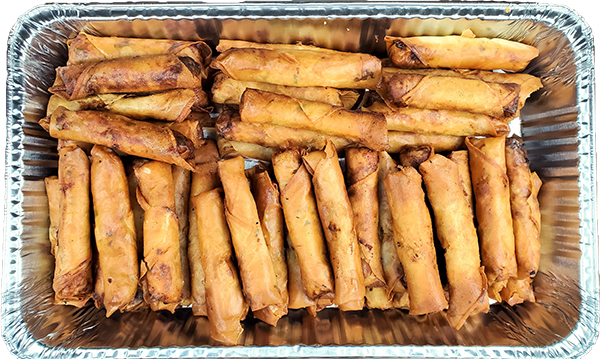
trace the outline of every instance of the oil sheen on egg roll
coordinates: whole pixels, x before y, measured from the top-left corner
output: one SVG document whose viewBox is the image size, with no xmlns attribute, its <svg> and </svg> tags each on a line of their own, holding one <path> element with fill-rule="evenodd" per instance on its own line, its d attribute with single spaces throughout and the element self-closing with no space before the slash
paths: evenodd
<svg viewBox="0 0 600 359">
<path fill-rule="evenodd" d="M 513 223 L 511 215 L 511 209 L 509 179 L 506 172 L 505 137 L 495 137 L 493 138 L 467 138 L 466 143 L 469 153 L 469 159 L 471 175 L 475 199 L 475 206 L 482 262 L 488 279 L 488 295 L 497 301 L 501 301 L 500 292 L 506 285 L 509 278 L 517 276 L 517 264 L 515 252 L 515 239 L 513 231 Z"/>
<path fill-rule="evenodd" d="M 272 305 L 263 309 L 253 313 L 255 317 L 271 325 L 275 326 L 278 320 L 288 312 L 288 291 L 287 287 L 288 277 L 288 273 L 284 247 L 284 221 L 282 209 L 279 198 L 279 191 L 276 185 L 272 182 L 268 172 L 264 171 L 252 174 L 251 181 L 252 191 L 255 199 L 258 213 L 265 240 L 271 256 L 276 277 L 277 287 L 282 298 L 281 304 L 277 305 Z"/>
<path fill-rule="evenodd" d="M 246 122 L 276 125 L 309 130 L 348 139 L 374 150 L 387 150 L 387 133 L 386 120 L 384 116 L 375 112 L 353 111 L 320 102 L 304 100 L 259 90 L 248 88 L 243 94 L 239 105 L 241 121 Z"/>
<path fill-rule="evenodd" d="M 225 217 L 222 188 L 215 188 L 200 193 L 192 197 L 197 222 L 198 240 L 201 263 L 206 277 L 206 301 L 207 313 L 210 325 L 210 332 L 211 338 L 229 345 L 236 345 L 242 332 L 241 321 L 245 318 L 248 311 L 248 306 L 242 291 L 242 286 L 238 277 L 238 271 L 233 262 L 233 251 L 231 238 Z"/>
<path fill-rule="evenodd" d="M 436 153 L 456 150 L 464 146 L 465 141 L 465 137 L 459 136 L 454 136 L 430 134 L 421 134 L 408 132 L 392 131 L 388 131 L 388 136 L 389 146 L 388 153 L 398 153 L 409 147 L 423 146 L 426 145 L 431 146 Z"/>
<path fill-rule="evenodd" d="M 228 46 L 234 46 L 228 48 L 220 43 L 218 47 L 221 54 L 212 62 L 211 67 L 218 69 L 228 76 L 237 80 L 263 82 L 280 85 L 305 87 L 310 86 L 317 86 L 354 89 L 374 89 L 379 82 L 381 70 L 381 61 L 376 57 L 368 54 L 344 52 L 304 45 L 264 44 L 238 42 L 234 44 L 230 42 Z"/>
<path fill-rule="evenodd" d="M 98 111 L 71 111 L 59 106 L 51 115 L 40 120 L 40 125 L 47 130 L 52 137 L 60 139 L 79 141 L 101 145 L 113 148 L 130 155 L 156 160 L 177 165 L 193 171 L 194 151 L 194 146 L 192 141 L 178 132 L 163 126 L 130 119 L 124 116 Z"/>
<path fill-rule="evenodd" d="M 467 150 L 461 150 L 459 151 L 453 151 L 446 156 L 453 161 L 458 165 L 458 168 L 461 186 L 463 190 L 464 195 L 467 200 L 469 207 L 470 212 L 473 218 L 475 218 L 474 205 L 473 193 L 469 163 L 469 155 Z"/>
<path fill-rule="evenodd" d="M 288 150 L 277 154 L 272 159 L 273 170 L 281 192 L 280 200 L 290 241 L 297 257 L 304 290 L 309 298 L 314 301 L 322 297 L 333 298 L 334 288 L 333 273 L 329 261 L 326 243 L 322 228 L 310 174 L 302 161 L 301 153 L 297 150 Z"/>
<path fill-rule="evenodd" d="M 246 158 L 255 159 L 265 161 L 271 161 L 274 152 L 273 148 L 261 146 L 257 144 L 235 141 L 230 141 L 220 136 L 217 140 L 217 144 L 221 158 L 234 157 L 240 155 Z"/>
<path fill-rule="evenodd" d="M 400 171 L 388 175 L 384 180 L 385 190 L 393 220 L 394 238 L 397 248 L 397 252 L 405 273 L 410 303 L 408 312 L 412 315 L 419 315 L 439 312 L 448 308 L 448 303 L 445 297 L 440 278 L 433 239 L 433 232 L 431 218 L 425 200 L 421 175 L 412 167 L 401 167 Z"/>
<path fill-rule="evenodd" d="M 91 95 L 117 93 L 142 93 L 183 88 L 193 89 L 202 87 L 201 78 L 201 65 L 188 57 L 180 57 L 170 54 L 151 55 L 127 58 L 118 58 L 109 60 L 85 63 L 60 67 L 56 69 L 59 80 L 55 82 L 49 91 L 68 100 L 80 99 Z"/>
<path fill-rule="evenodd" d="M 91 167 L 91 188 L 95 218 L 95 239 L 103 281 L 104 294 L 103 303 L 108 317 L 117 310 L 124 308 L 134 299 L 138 288 L 139 272 L 139 266 L 137 252 L 136 233 L 132 209 L 130 203 L 127 178 L 123 164 L 118 156 L 110 149 L 103 146 L 95 145 L 91 151 L 92 162 Z"/>
<path fill-rule="evenodd" d="M 57 244 L 55 248 L 55 267 L 53 283 L 56 304 L 72 305 L 78 307 L 83 307 L 92 296 L 94 289 L 90 219 L 90 165 L 88 157 L 83 150 L 75 145 L 68 145 L 59 149 L 58 177 L 60 184 L 60 217 Z"/>
<path fill-rule="evenodd" d="M 178 166 L 172 166 L 172 170 L 175 194 L 175 210 L 179 223 L 179 243 L 183 282 L 181 301 L 181 306 L 186 306 L 191 304 L 190 266 L 188 256 L 188 244 L 189 222 L 188 218 L 189 210 L 189 204 L 191 181 L 191 172 Z"/>
<path fill-rule="evenodd" d="M 365 284 L 367 288 L 381 287 L 386 286 L 381 261 L 381 248 L 378 229 L 379 217 L 379 210 L 377 194 L 378 172 L 378 153 L 367 148 L 355 147 L 345 149 L 346 171 L 348 186 L 347 190 L 353 213 L 356 234 L 360 250 Z"/>
<path fill-rule="evenodd" d="M 239 105 L 243 93 L 247 88 L 251 88 L 288 96 L 295 98 L 327 103 L 336 106 L 342 106 L 349 110 L 355 104 L 359 96 L 357 92 L 348 90 L 346 91 L 329 87 L 301 87 L 277 85 L 263 82 L 235 80 L 218 71 L 214 77 L 214 81 L 211 89 L 212 101 L 216 103 L 234 105 Z"/>
<path fill-rule="evenodd" d="M 497 38 L 476 38 L 472 32 L 469 30 L 461 36 L 452 35 L 448 36 L 430 36 L 396 37 L 388 36 L 384 37 L 388 54 L 395 66 L 402 68 L 450 68 L 493 70 L 521 71 L 528 65 L 530 61 L 538 56 L 539 52 L 535 47 L 514 41 Z"/>
<path fill-rule="evenodd" d="M 255 201 L 251 192 L 249 183 L 244 172 L 245 165 L 243 157 L 240 156 L 218 162 L 218 169 L 225 196 L 225 211 L 239 268 L 245 295 L 253 312 L 272 306 L 277 306 L 283 303 L 281 295 L 278 289 L 276 276 L 272 258 L 263 233 Z"/>
<path fill-rule="evenodd" d="M 483 114 L 474 113 L 463 111 L 459 111 L 440 109 L 425 109 L 409 107 L 391 107 L 379 101 L 362 110 L 370 112 L 381 113 L 386 117 L 388 131 L 403 131 L 427 134 L 435 134 L 455 136 L 472 136 L 485 135 L 496 136 L 502 133 L 508 133 L 509 129 L 508 124 Z"/>
<path fill-rule="evenodd" d="M 59 226 L 61 216 L 60 207 L 61 196 L 59 180 L 57 176 L 53 176 L 45 178 L 45 187 L 48 200 L 49 224 L 49 239 L 51 247 L 51 252 L 54 256 L 57 242 Z"/>
<path fill-rule="evenodd" d="M 365 289 L 360 250 L 356 234 L 352 209 L 348 196 L 342 171 L 335 146 L 329 140 L 323 151 L 314 151 L 302 157 L 307 169 L 313 176 L 312 180 L 320 218 L 327 242 L 335 280 L 335 294 L 334 303 L 343 311 L 361 310 L 364 305 Z"/>
<path fill-rule="evenodd" d="M 239 115 L 236 111 L 228 110 L 224 110 L 219 116 L 216 123 L 216 129 L 218 134 L 227 140 L 241 142 L 251 143 L 267 147 L 283 149 L 320 149 L 324 147 L 327 139 L 333 142 L 338 150 L 343 149 L 354 142 L 349 139 L 328 135 L 314 131 L 268 124 L 250 123 L 242 122 Z"/>
<path fill-rule="evenodd" d="M 179 223 L 175 210 L 175 186 L 173 181 L 172 166 L 163 162 L 153 161 L 148 161 L 135 167 L 135 174 L 138 180 L 137 195 L 138 202 L 144 211 L 143 239 L 144 257 L 141 268 L 140 275 L 144 290 L 144 298 L 153 310 L 167 310 L 174 312 L 179 305 L 181 300 L 183 287 L 183 278 L 179 237 Z"/>
<path fill-rule="evenodd" d="M 488 311 L 489 307 L 487 292 L 487 279 L 480 260 L 478 239 L 477 234 L 471 213 L 461 185 L 458 166 L 455 162 L 441 155 L 437 154 L 420 165 L 419 169 L 426 187 L 427 195 L 433 211 L 437 236 L 445 250 L 446 268 L 449 287 L 449 303 L 447 318 L 450 324 L 456 329 L 460 329 L 468 317 L 472 314 Z"/>
</svg>

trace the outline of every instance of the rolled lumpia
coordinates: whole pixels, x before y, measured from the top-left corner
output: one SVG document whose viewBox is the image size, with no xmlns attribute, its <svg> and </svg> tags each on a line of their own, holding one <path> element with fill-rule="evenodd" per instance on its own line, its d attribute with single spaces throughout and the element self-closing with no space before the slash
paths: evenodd
<svg viewBox="0 0 600 359">
<path fill-rule="evenodd" d="M 456 150 L 464 146 L 465 137 L 459 136 L 438 135 L 432 134 L 420 134 L 407 132 L 393 131 L 388 131 L 388 136 L 389 146 L 388 153 L 398 153 L 407 148 L 408 147 L 414 147 L 427 145 L 433 148 L 436 153 Z"/>
<path fill-rule="evenodd" d="M 473 218 L 475 218 L 474 206 L 473 191 L 469 163 L 469 154 L 467 150 L 461 150 L 459 151 L 454 151 L 447 155 L 448 158 L 455 162 L 458 166 L 458 168 L 461 186 L 463 190 L 463 193 L 468 203 L 470 212 Z"/>
<path fill-rule="evenodd" d="M 45 178 L 45 187 L 48 200 L 49 224 L 49 239 L 51 247 L 51 252 L 54 256 L 57 243 L 58 234 L 61 215 L 60 206 L 61 197 L 60 186 L 60 182 L 57 176 L 53 176 Z"/>
<path fill-rule="evenodd" d="M 432 147 L 428 145 L 409 147 L 402 150 L 399 154 L 399 161 L 401 166 L 406 167 L 412 167 L 418 169 L 420 164 L 428 160 L 434 155 L 434 151 Z"/>
<path fill-rule="evenodd" d="M 189 222 L 188 218 L 191 181 L 191 172 L 178 166 L 172 166 L 175 200 L 175 210 L 179 223 L 179 243 L 183 282 L 180 306 L 186 306 L 192 304 L 191 293 L 191 282 L 190 265 L 188 257 L 188 244 Z"/>
</svg>

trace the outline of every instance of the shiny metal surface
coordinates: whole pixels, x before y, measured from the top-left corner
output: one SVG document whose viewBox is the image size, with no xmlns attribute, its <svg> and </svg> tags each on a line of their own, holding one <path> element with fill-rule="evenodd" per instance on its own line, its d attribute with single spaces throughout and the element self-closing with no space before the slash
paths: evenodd
<svg viewBox="0 0 600 359">
<path fill-rule="evenodd" d="M 552 358 L 577 357 L 584 353 L 598 333 L 599 301 L 597 223 L 595 204 L 597 200 L 595 148 L 593 39 L 589 27 L 568 8 L 553 5 L 497 3 L 314 3 L 209 5 L 190 3 L 124 3 L 116 4 L 52 4 L 38 7 L 19 19 L 8 41 L 7 122 L 8 140 L 6 174 L 7 190 L 5 231 L 2 323 L 7 344 L 21 357 L 157 358 L 162 357 L 184 358 L 214 356 L 233 357 L 415 357 Z M 435 35 L 456 34 L 469 27 L 479 36 L 499 37 L 527 42 L 539 48 L 541 54 L 525 71 L 541 77 L 545 87 L 533 95 L 522 112 L 520 127 L 533 167 L 545 182 L 540 197 L 542 216 L 542 264 L 534 285 L 538 302 L 512 307 L 494 304 L 489 314 L 472 317 L 459 332 L 451 328 L 441 314 L 416 318 L 398 310 L 346 313 L 327 308 L 314 319 L 304 311 L 293 311 L 274 328 L 251 318 L 244 322 L 243 346 L 231 348 L 220 347 L 209 339 L 207 319 L 192 317 L 189 309 L 178 310 L 175 314 L 148 312 L 120 314 L 105 319 L 103 311 L 89 306 L 81 309 L 51 305 L 53 261 L 47 239 L 47 206 L 42 178 L 57 171 L 56 143 L 35 123 L 44 115 L 55 68 L 66 61 L 66 40 L 82 30 L 101 35 L 187 39 L 203 39 L 214 46 L 220 37 L 267 42 L 300 42 L 349 51 L 371 52 L 384 57 L 384 35 Z"/>
</svg>

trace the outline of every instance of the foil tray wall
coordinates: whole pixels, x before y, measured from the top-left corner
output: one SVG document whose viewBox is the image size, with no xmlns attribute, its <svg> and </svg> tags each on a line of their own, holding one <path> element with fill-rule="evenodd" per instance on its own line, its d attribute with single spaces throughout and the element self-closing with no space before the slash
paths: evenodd
<svg viewBox="0 0 600 359">
<path fill-rule="evenodd" d="M 594 92 L 593 41 L 590 28 L 570 9 L 554 5 L 497 3 L 334 3 L 252 3 L 236 5 L 188 3 L 51 4 L 38 7 L 19 18 L 8 41 L 6 205 L 2 321 L 4 337 L 12 351 L 20 357 L 156 358 L 161 357 L 186 358 L 212 356 L 237 357 L 483 357 L 488 358 L 541 357 L 579 357 L 588 350 L 597 337 L 599 310 L 597 239 L 594 134 Z M 532 169 L 539 173 L 544 183 L 540 197 L 542 216 L 542 262 L 535 283 L 536 302 L 517 306 L 493 305 L 489 314 L 472 317 L 459 332 L 449 326 L 441 314 L 415 318 L 400 310 L 372 310 L 349 313 L 327 308 L 314 319 L 303 310 L 292 310 L 275 328 L 251 319 L 244 321 L 243 346 L 226 348 L 210 340 L 207 319 L 193 317 L 189 309 L 178 310 L 175 314 L 150 312 L 116 314 L 107 319 L 104 311 L 88 306 L 80 309 L 50 304 L 53 295 L 51 284 L 54 262 L 49 250 L 47 208 L 43 177 L 57 173 L 56 143 L 36 123 L 45 113 L 49 87 L 55 78 L 55 68 L 67 62 L 66 40 L 82 30 L 99 35 L 182 39 L 189 40 L 202 39 L 214 47 L 220 38 L 283 43 L 299 42 L 348 51 L 360 51 L 385 56 L 384 35 L 442 35 L 459 34 L 469 27 L 479 36 L 518 40 L 538 47 L 540 54 L 525 71 L 542 78 L 544 87 L 530 98 L 521 113 L 520 130 L 529 151 Z"/>
</svg>

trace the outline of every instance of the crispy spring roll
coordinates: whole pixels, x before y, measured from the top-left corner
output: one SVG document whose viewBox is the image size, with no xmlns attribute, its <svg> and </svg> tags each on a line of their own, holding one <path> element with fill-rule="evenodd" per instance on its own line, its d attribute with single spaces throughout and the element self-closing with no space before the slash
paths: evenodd
<svg viewBox="0 0 600 359">
<path fill-rule="evenodd" d="M 380 113 L 386 117 L 388 131 L 403 131 L 427 134 L 435 134 L 455 136 L 470 136 L 485 135 L 496 136 L 500 134 L 509 132 L 509 125 L 486 115 L 463 111 L 459 111 L 440 109 L 426 109 L 407 107 L 390 107 L 383 102 L 377 101 L 370 106 L 363 109 L 364 111 Z"/>
<path fill-rule="evenodd" d="M 500 291 L 505 287 L 509 278 L 517 276 L 517 264 L 515 252 L 515 242 L 511 212 L 509 180 L 506 171 L 505 137 L 497 137 L 495 138 L 467 138 L 466 143 L 469 153 L 469 161 L 475 200 L 475 206 L 482 261 L 488 280 L 488 295 L 493 299 L 501 301 Z"/>
<path fill-rule="evenodd" d="M 95 239 L 103 281 L 104 294 L 103 303 L 108 317 L 117 310 L 121 310 L 134 299 L 138 288 L 139 270 L 137 251 L 136 233 L 132 208 L 131 209 L 127 178 L 123 164 L 118 156 L 111 149 L 96 145 L 91 150 L 92 161 L 91 168 L 91 188 L 95 218 Z"/>
<path fill-rule="evenodd" d="M 436 153 L 455 150 L 463 147 L 466 137 L 429 134 L 420 134 L 407 132 L 393 131 L 388 131 L 389 148 L 387 152 L 392 153 L 398 153 L 407 148 L 407 147 L 411 147 L 427 145 L 431 146 Z"/>
<path fill-rule="evenodd" d="M 364 306 L 365 288 L 360 251 L 356 234 L 353 215 L 337 153 L 335 146 L 328 140 L 325 149 L 321 151 L 314 151 L 302 157 L 307 170 L 311 173 L 320 218 L 327 242 L 335 280 L 335 294 L 334 303 L 343 311 L 361 310 Z"/>
<path fill-rule="evenodd" d="M 243 157 L 239 156 L 231 159 L 218 161 L 218 169 L 225 195 L 225 211 L 239 267 L 245 295 L 253 312 L 272 306 L 277 306 L 283 303 L 282 298 L 277 286 L 277 281 L 273 261 L 262 230 L 255 201 L 252 195 L 249 184 L 244 172 L 245 163 Z"/>
<path fill-rule="evenodd" d="M 469 206 L 470 212 L 473 218 L 475 218 L 473 193 L 469 163 L 469 155 L 467 150 L 462 150 L 458 151 L 454 151 L 447 155 L 448 158 L 455 162 L 458 166 L 460 181 L 463 192 Z"/>
<path fill-rule="evenodd" d="M 388 175 L 384 180 L 385 190 L 393 221 L 394 239 L 396 243 L 398 256 L 403 266 L 406 279 L 410 303 L 408 312 L 412 315 L 419 315 L 439 312 L 448 308 L 448 303 L 445 297 L 440 278 L 433 239 L 433 232 L 430 214 L 425 202 L 425 195 L 422 188 L 422 179 L 417 170 L 411 167 L 401 167 L 400 171 Z"/>
<path fill-rule="evenodd" d="M 322 297 L 333 297 L 334 284 L 333 275 L 329 262 L 326 244 L 320 220 L 316 201 L 309 172 L 303 164 L 300 152 L 296 150 L 290 150 L 276 154 L 272 160 L 273 169 L 281 192 L 281 203 L 290 241 L 297 257 L 304 290 L 309 299 L 314 301 Z"/>
<path fill-rule="evenodd" d="M 49 239 L 51 247 L 51 252 L 54 256 L 57 243 L 60 219 L 61 214 L 60 209 L 61 192 L 60 191 L 60 183 L 57 176 L 53 176 L 45 178 L 45 187 L 48 200 L 49 226 Z"/>
<path fill-rule="evenodd" d="M 191 140 L 195 148 L 200 146 L 204 143 L 203 138 L 203 134 L 202 121 L 197 118 L 188 118 L 181 122 L 160 122 L 156 121 L 155 124 L 159 124 L 179 133 L 186 137 L 187 139 Z M 208 114 L 205 115 L 209 116 Z"/>
<path fill-rule="evenodd" d="M 211 338 L 229 345 L 236 345 L 243 329 L 240 322 L 245 318 L 248 311 L 248 305 L 244 297 L 237 270 L 232 261 L 234 255 L 231 238 L 225 217 L 225 211 L 222 192 L 222 188 L 216 188 L 199 193 L 192 198 L 197 223 L 198 239 L 198 247 L 200 254 L 201 264 L 206 276 L 206 303 L 208 317 L 211 328 L 210 332 Z M 208 184 L 197 190 L 206 189 L 212 185 Z"/>
<path fill-rule="evenodd" d="M 181 301 L 181 306 L 186 306 L 192 303 L 191 297 L 190 270 L 190 266 L 188 258 L 188 243 L 189 223 L 188 219 L 189 209 L 189 204 L 191 181 L 191 172 L 178 166 L 172 166 L 172 170 L 175 195 L 175 212 L 179 221 L 179 243 L 183 282 Z"/>
<path fill-rule="evenodd" d="M 279 198 L 279 191 L 276 185 L 271 181 L 268 172 L 265 171 L 254 174 L 251 179 L 252 183 L 252 189 L 256 204 L 263 232 L 271 257 L 276 277 L 277 288 L 282 298 L 282 303 L 278 305 L 273 305 L 253 313 L 255 317 L 269 324 L 275 326 L 277 322 L 282 316 L 287 314 L 288 302 L 288 292 L 287 285 L 288 279 L 287 266 L 284 248 L 284 221 L 283 214 Z"/>
<path fill-rule="evenodd" d="M 441 155 L 437 154 L 419 166 L 419 170 L 422 175 L 434 216 L 437 236 L 445 250 L 446 268 L 449 287 L 449 304 L 447 318 L 450 324 L 457 329 L 460 329 L 468 317 L 472 314 L 489 311 L 489 304 L 487 293 L 487 279 L 480 259 L 477 232 L 461 185 L 458 165 L 453 161 Z"/>
<path fill-rule="evenodd" d="M 121 58 L 66 66 L 57 68 L 57 79 L 49 91 L 68 100 L 74 100 L 84 98 L 91 95 L 115 93 L 140 93 L 184 88 L 193 89 L 202 87 L 201 74 L 202 66 L 188 57 L 180 57 L 170 54 L 163 55 L 153 55 L 125 58 Z"/>
<path fill-rule="evenodd" d="M 250 143 L 235 141 L 230 141 L 220 136 L 217 140 L 217 145 L 219 149 L 219 153 L 222 158 L 233 157 L 240 155 L 247 158 L 256 159 L 264 161 L 270 161 L 273 156 L 273 148 L 261 146 L 261 145 Z"/>
<path fill-rule="evenodd" d="M 242 122 L 238 113 L 231 110 L 225 110 L 219 116 L 216 123 L 217 133 L 224 138 L 231 141 L 251 143 L 267 147 L 283 149 L 320 149 L 324 147 L 326 138 L 333 142 L 338 150 L 343 149 L 354 142 L 349 139 L 331 136 L 313 131 L 274 125 Z"/>
<path fill-rule="evenodd" d="M 240 105 L 240 118 L 244 122 L 276 125 L 315 131 L 330 135 L 346 138 L 374 150 L 387 150 L 387 130 L 385 117 L 379 113 L 352 111 L 320 102 L 297 99 L 287 96 L 249 88 L 243 93 Z"/>
<path fill-rule="evenodd" d="M 508 304 L 512 306 L 528 301 L 529 302 L 535 302 L 535 296 L 532 285 L 533 278 L 517 278 L 513 277 L 508 279 L 506 286 L 501 290 L 500 294 L 503 300 Z"/>
<path fill-rule="evenodd" d="M 181 134 L 166 127 L 140 121 L 132 120 L 124 116 L 98 111 L 70 111 L 60 106 L 48 117 L 41 119 L 39 123 L 54 138 L 86 142 L 105 146 L 117 149 L 127 154 L 152 159 L 177 165 L 189 170 L 193 170 L 194 148 L 193 142 Z"/>
<path fill-rule="evenodd" d="M 399 161 L 401 166 L 408 167 L 412 167 L 418 169 L 420 164 L 430 159 L 434 154 L 433 148 L 429 145 L 422 146 L 408 147 L 402 150 L 399 154 Z"/>
<path fill-rule="evenodd" d="M 305 87 L 310 86 L 318 86 L 354 89 L 374 89 L 379 82 L 381 70 L 381 61 L 376 57 L 368 54 L 344 52 L 304 45 L 262 44 L 238 41 L 225 44 L 221 41 L 218 48 L 221 53 L 212 63 L 211 67 L 220 70 L 228 76 L 237 80 L 263 82 L 280 85 Z"/>
<path fill-rule="evenodd" d="M 58 178 L 60 185 L 60 217 L 57 243 L 55 249 L 55 267 L 53 283 L 52 287 L 55 293 L 55 303 L 83 307 L 92 296 L 94 288 L 90 221 L 90 164 L 87 156 L 82 149 L 74 145 L 59 148 Z"/>
<path fill-rule="evenodd" d="M 289 294 L 288 307 L 290 309 L 301 309 L 306 308 L 307 310 L 313 317 L 316 316 L 317 310 L 316 302 L 308 297 L 303 285 L 303 281 L 298 257 L 296 252 L 291 244 L 286 250 L 288 271 L 288 290 Z"/>
<path fill-rule="evenodd" d="M 450 68 L 515 71 L 523 71 L 530 61 L 538 56 L 539 52 L 535 47 L 514 41 L 497 38 L 477 38 L 469 29 L 460 36 L 430 36 L 396 37 L 388 36 L 384 37 L 388 54 L 395 66 L 402 68 Z"/>
<path fill-rule="evenodd" d="M 367 288 L 381 287 L 386 286 L 381 261 L 381 248 L 378 229 L 379 219 L 379 210 L 377 194 L 378 172 L 378 164 L 379 160 L 377 152 L 366 148 L 352 147 L 346 149 L 345 154 L 348 185 L 348 195 L 352 208 L 356 234 L 360 250 L 365 284 Z"/>
</svg>

